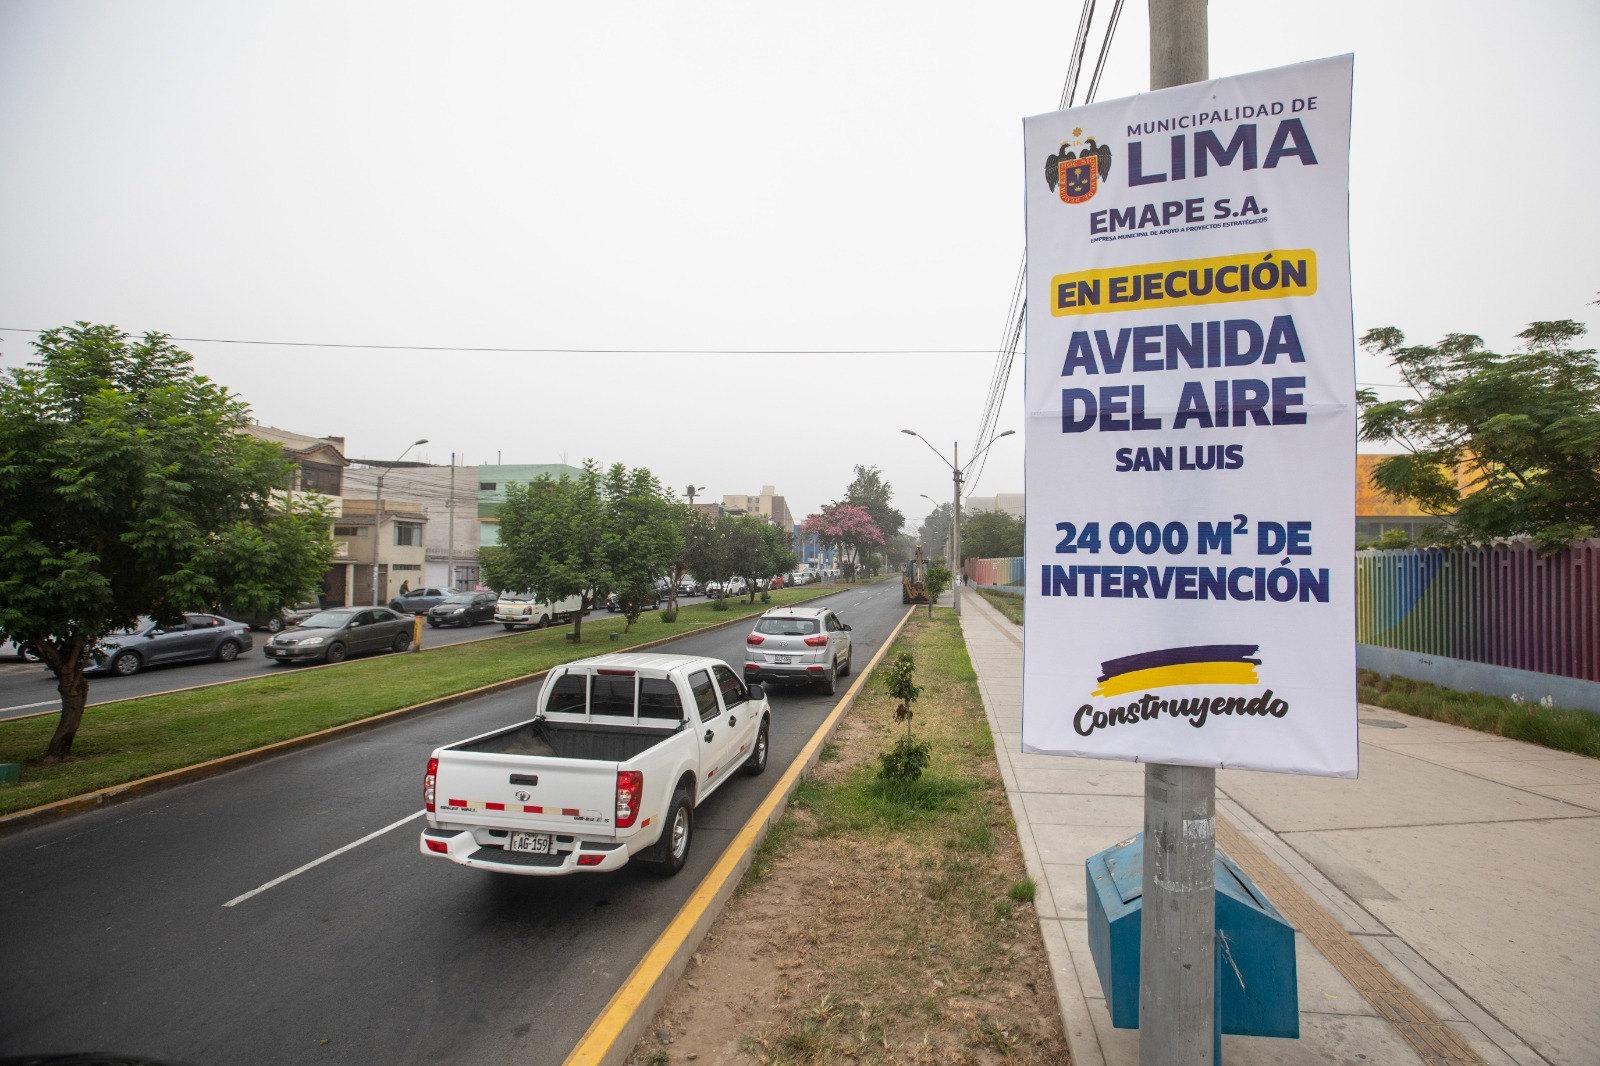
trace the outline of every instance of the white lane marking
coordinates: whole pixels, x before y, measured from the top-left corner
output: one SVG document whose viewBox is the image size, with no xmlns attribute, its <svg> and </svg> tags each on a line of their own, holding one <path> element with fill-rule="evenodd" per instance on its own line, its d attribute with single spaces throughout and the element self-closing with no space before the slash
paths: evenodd
<svg viewBox="0 0 1600 1066">
<path fill-rule="evenodd" d="M 422 816 L 426 812 L 420 810 L 383 828 L 345 845 L 233 899 L 223 904 L 224 908 L 230 908 L 270 889 L 313 868 Z"/>
<path fill-rule="evenodd" d="M 60 699 L 55 699 L 34 703 L 0 708 L 0 714 L 16 711 L 51 706 L 60 706 Z"/>
</svg>

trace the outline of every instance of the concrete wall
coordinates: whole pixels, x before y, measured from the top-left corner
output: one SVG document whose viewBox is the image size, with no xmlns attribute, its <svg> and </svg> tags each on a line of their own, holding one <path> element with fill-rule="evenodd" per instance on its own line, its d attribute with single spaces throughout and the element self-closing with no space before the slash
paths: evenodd
<svg viewBox="0 0 1600 1066">
<path fill-rule="evenodd" d="M 1422 653 L 1357 643 L 1357 666 L 1386 676 L 1396 675 L 1461 691 L 1473 691 L 1508 697 L 1515 696 L 1535 704 L 1548 698 L 1550 705 L 1581 709 L 1600 714 L 1600 683 Z"/>
</svg>

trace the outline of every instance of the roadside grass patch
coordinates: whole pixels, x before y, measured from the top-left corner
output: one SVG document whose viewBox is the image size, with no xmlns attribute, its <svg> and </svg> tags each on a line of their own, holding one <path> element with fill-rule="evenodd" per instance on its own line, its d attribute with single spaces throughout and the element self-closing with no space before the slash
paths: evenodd
<svg viewBox="0 0 1600 1066">
<path fill-rule="evenodd" d="M 881 669 L 874 674 L 833 740 L 839 758 L 818 764 L 790 799 L 789 812 L 772 831 L 740 889 L 757 912 L 781 897 L 803 935 L 784 936 L 776 1003 L 749 1024 L 739 1046 L 760 1063 L 1061 1062 L 1068 1055 L 1032 904 L 1034 885 L 1027 877 L 971 666 L 955 616 L 937 611 L 933 619 L 915 615 L 884 659 L 890 664 L 902 650 L 914 654 L 921 693 L 915 705 L 914 733 L 930 743 L 928 770 L 911 782 L 880 777 L 878 754 L 906 735 Z M 786 882 L 809 873 L 818 881 L 782 894 Z M 769 884 L 779 897 L 759 896 Z"/>
<path fill-rule="evenodd" d="M 983 587 L 979 587 L 975 590 L 987 601 L 999 610 L 1013 623 L 1020 626 L 1024 621 L 1024 600 L 1020 597 L 1004 594 Z"/>
<path fill-rule="evenodd" d="M 576 646 L 566 639 L 568 628 L 531 631 L 412 653 L 384 654 L 352 660 L 333 668 L 280 667 L 273 673 L 250 680 L 87 707 L 69 761 L 44 764 L 42 756 L 59 720 L 54 714 L 0 722 L 0 762 L 21 763 L 21 781 L 0 786 L 0 815 L 111 787 L 473 689 L 537 673 L 566 662 L 674 636 L 726 619 L 728 615 L 714 616 L 708 604 L 681 607 L 680 620 L 672 626 L 642 615 L 628 634 L 622 616 L 589 616 L 583 622 L 584 641 Z M 814 590 L 798 589 L 773 593 L 787 603 L 816 597 Z M 730 603 L 729 610 L 744 615 L 760 614 L 763 605 Z M 115 688 L 114 678 L 90 681 L 93 695 Z"/>
<path fill-rule="evenodd" d="M 1591 757 L 1600 757 L 1600 715 L 1580 709 L 1544 706 L 1537 703 L 1517 702 L 1505 697 L 1453 690 L 1401 677 L 1383 677 L 1369 670 L 1358 670 L 1358 697 L 1360 702 L 1416 716 Z"/>
</svg>

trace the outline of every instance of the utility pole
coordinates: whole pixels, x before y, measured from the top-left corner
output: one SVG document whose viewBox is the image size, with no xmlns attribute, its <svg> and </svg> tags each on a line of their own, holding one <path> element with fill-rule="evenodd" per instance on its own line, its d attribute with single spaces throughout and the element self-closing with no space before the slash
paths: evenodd
<svg viewBox="0 0 1600 1066">
<path fill-rule="evenodd" d="M 1140 1066 L 1218 1066 L 1221 1036 L 1215 1031 L 1215 768 L 1157 764 L 1145 765 L 1143 880 L 1140 962 Z M 1154 90 L 1208 79 L 1208 0 L 1149 0 L 1150 36 L 1150 88 Z"/>
<path fill-rule="evenodd" d="M 962 473 L 959 461 L 959 442 L 953 442 L 953 461 L 952 466 L 953 474 L 954 508 L 952 517 L 953 529 L 953 548 L 954 568 L 958 571 L 961 565 L 960 532 Z M 961 583 L 957 573 L 952 583 L 953 597 L 953 613 L 959 617 L 961 611 Z"/>
<path fill-rule="evenodd" d="M 452 453 L 451 458 L 447 512 L 447 587 L 454 591 L 456 587 L 456 577 L 454 569 L 454 555 L 453 550 L 456 453 Z"/>
<path fill-rule="evenodd" d="M 688 498 L 690 506 L 692 507 L 696 496 L 704 491 L 704 486 L 697 487 L 692 485 L 687 486 L 685 494 Z"/>
</svg>

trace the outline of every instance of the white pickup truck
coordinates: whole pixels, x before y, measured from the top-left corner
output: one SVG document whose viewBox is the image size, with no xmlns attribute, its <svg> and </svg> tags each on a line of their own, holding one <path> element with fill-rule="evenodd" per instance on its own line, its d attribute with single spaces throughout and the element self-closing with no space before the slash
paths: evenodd
<svg viewBox="0 0 1600 1066">
<path fill-rule="evenodd" d="M 750 775 L 763 773 L 768 755 L 771 708 L 760 685 L 747 685 L 722 661 L 706 657 L 642 653 L 602 655 L 551 670 L 540 691 L 532 720 L 436 749 L 428 761 L 424 784 L 425 826 L 420 839 L 421 853 L 481 869 L 521 875 L 547 876 L 616 870 L 635 857 L 657 863 L 662 874 L 673 875 L 685 864 L 692 838 L 695 808 L 739 769 Z"/>
</svg>

